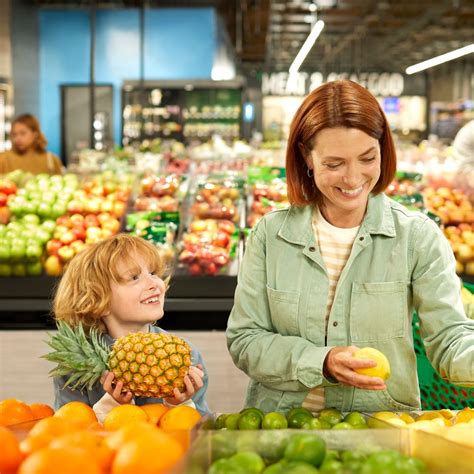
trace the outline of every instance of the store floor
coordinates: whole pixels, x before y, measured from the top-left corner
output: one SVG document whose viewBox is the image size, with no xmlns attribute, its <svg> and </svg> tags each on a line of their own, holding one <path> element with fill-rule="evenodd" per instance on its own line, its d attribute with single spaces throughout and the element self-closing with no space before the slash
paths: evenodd
<svg viewBox="0 0 474 474">
<path fill-rule="evenodd" d="M 45 342 L 47 335 L 46 331 L 38 330 L 30 331 L 0 331 L 0 399 L 13 398 L 21 399 L 28 403 L 44 403 L 53 404 L 53 396 L 52 383 L 47 374 L 53 365 L 39 357 L 49 351 Z M 243 406 L 245 391 L 249 378 L 235 367 L 226 348 L 224 331 L 172 331 L 178 335 L 188 339 L 201 350 L 209 375 L 208 402 L 212 412 L 228 412 L 239 411 Z"/>
</svg>

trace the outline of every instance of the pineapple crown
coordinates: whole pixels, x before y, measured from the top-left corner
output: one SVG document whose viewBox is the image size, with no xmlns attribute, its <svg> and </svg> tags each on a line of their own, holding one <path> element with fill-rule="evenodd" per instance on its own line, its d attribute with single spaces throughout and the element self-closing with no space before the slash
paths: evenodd
<svg viewBox="0 0 474 474">
<path fill-rule="evenodd" d="M 49 372 L 50 377 L 60 377 L 69 376 L 64 385 L 73 389 L 87 387 L 89 390 L 101 377 L 103 372 L 108 369 L 107 363 L 109 355 L 109 348 L 101 333 L 96 329 L 92 328 L 87 336 L 81 323 L 73 327 L 62 321 L 57 321 L 57 327 L 58 331 L 53 334 L 48 334 L 50 338 L 46 343 L 53 349 L 53 351 L 41 357 L 49 361 L 57 363 L 56 367 Z"/>
</svg>

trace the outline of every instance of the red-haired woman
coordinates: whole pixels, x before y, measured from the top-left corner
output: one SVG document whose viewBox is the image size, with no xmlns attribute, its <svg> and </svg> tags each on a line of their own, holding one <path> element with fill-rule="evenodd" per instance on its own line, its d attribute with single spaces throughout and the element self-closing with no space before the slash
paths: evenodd
<svg viewBox="0 0 474 474">
<path fill-rule="evenodd" d="M 19 115 L 13 122 L 11 132 L 12 149 L 0 154 L 0 174 L 4 174 L 16 169 L 20 169 L 35 174 L 46 173 L 51 174 L 62 174 L 62 165 L 60 159 L 52 153 L 46 150 L 47 141 L 40 128 L 38 120 L 31 114 Z"/>
<path fill-rule="evenodd" d="M 313 411 L 332 406 L 344 411 L 412 410 L 421 406 L 411 325 L 414 309 L 419 313 L 421 333 L 430 361 L 445 380 L 465 385 L 474 383 L 474 321 L 467 319 L 460 298 L 460 281 L 455 272 L 455 261 L 449 244 L 435 223 L 421 213 L 409 211 L 383 194 L 396 172 L 396 154 L 388 123 L 378 102 L 365 88 L 351 81 L 338 81 L 325 84 L 310 93 L 298 110 L 291 124 L 286 157 L 286 166 L 290 207 L 267 214 L 254 228 L 248 240 L 227 331 L 228 347 L 236 365 L 251 377 L 245 405 L 269 411 L 285 411 L 302 405 Z M 374 367 L 376 362 L 352 357 L 361 346 L 374 348 L 385 354 L 391 365 L 391 375 L 387 380 L 358 373 L 354 369 Z"/>
</svg>

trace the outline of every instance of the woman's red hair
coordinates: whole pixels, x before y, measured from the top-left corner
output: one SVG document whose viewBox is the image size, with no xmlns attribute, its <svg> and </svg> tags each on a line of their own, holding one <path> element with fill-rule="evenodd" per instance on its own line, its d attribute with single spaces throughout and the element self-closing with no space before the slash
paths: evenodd
<svg viewBox="0 0 474 474">
<path fill-rule="evenodd" d="M 342 80 L 330 82 L 320 86 L 309 94 L 298 109 L 291 123 L 286 156 L 286 171 L 288 190 L 288 197 L 291 204 L 298 206 L 314 203 L 320 199 L 321 195 L 314 182 L 314 178 L 308 176 L 306 163 L 303 153 L 308 154 L 313 149 L 318 132 L 323 129 L 337 127 L 356 128 L 377 139 L 380 145 L 381 157 L 381 175 L 372 192 L 378 194 L 384 191 L 393 179 L 396 171 L 396 152 L 388 122 L 376 98 L 366 89 L 353 81 Z"/>
</svg>

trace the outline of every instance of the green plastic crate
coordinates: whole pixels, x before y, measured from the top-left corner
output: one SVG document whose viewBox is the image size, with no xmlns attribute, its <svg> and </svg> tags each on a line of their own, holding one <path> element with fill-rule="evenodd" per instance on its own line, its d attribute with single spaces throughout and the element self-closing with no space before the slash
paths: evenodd
<svg viewBox="0 0 474 474">
<path fill-rule="evenodd" d="M 414 344 L 417 360 L 417 370 L 418 374 L 421 398 L 421 405 L 423 410 L 437 410 L 445 408 L 450 409 L 462 409 L 467 406 L 474 407 L 474 388 L 470 388 L 453 385 L 443 380 L 437 373 L 432 366 L 426 355 L 426 351 L 419 333 L 419 317 L 415 314 L 413 320 L 413 328 Z M 464 284 L 465 287 L 474 293 L 474 285 Z"/>
</svg>

